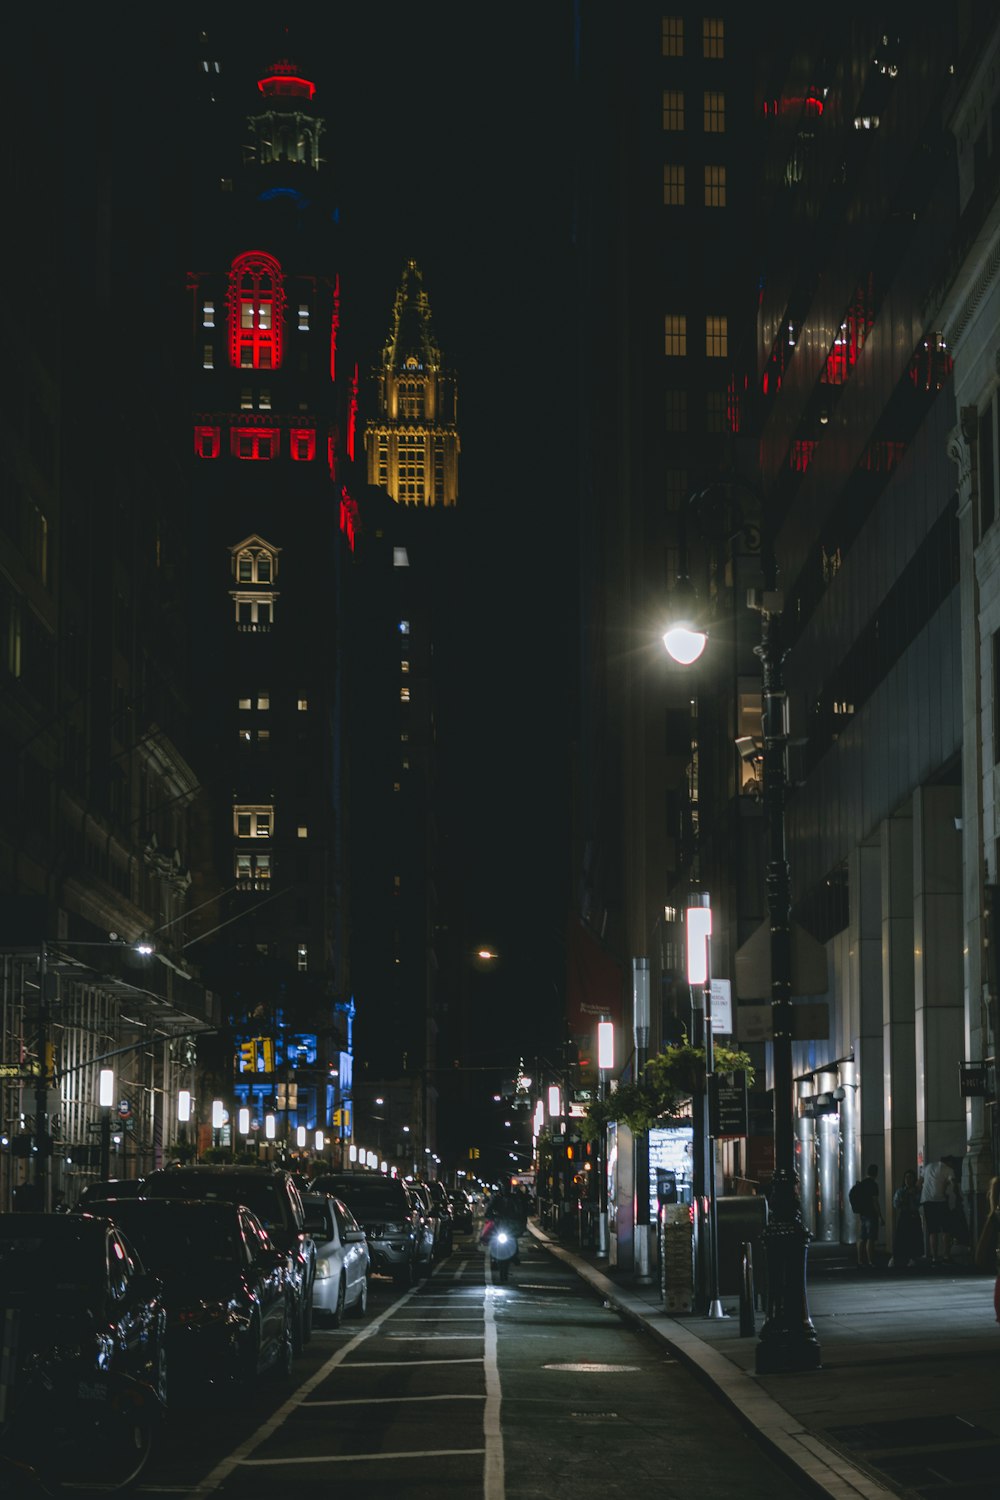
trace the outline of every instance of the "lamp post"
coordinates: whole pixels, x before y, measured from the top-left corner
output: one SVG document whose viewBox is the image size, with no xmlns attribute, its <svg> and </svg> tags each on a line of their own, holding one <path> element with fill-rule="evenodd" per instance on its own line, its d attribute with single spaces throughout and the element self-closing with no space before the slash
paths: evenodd
<svg viewBox="0 0 1000 1500">
<path fill-rule="evenodd" d="M 770 934 L 773 1085 L 774 1170 L 769 1218 L 764 1233 L 769 1306 L 754 1358 L 757 1373 L 765 1374 L 817 1369 L 821 1362 L 820 1345 L 808 1311 L 806 1267 L 808 1234 L 801 1217 L 794 1160 L 796 1102 L 792 1058 L 792 990 L 790 888 L 785 839 L 787 712 L 783 675 L 785 649 L 781 639 L 782 595 L 774 588 L 776 567 L 770 544 L 763 550 L 764 591 L 752 591 L 749 602 L 761 615 L 761 641 L 754 651 L 762 666 L 763 781 L 762 800 L 767 840 L 766 895 Z M 708 633 L 687 621 L 681 641 L 687 649 L 678 654 L 673 629 L 662 637 L 668 653 L 682 665 L 690 665 L 704 648 Z M 759 504 L 761 498 L 750 485 L 745 486 Z M 693 651 L 699 637 L 702 648 Z"/>
<path fill-rule="evenodd" d="M 600 1258 L 606 1258 L 608 1253 L 608 1230 L 607 1173 L 606 1169 L 607 1143 L 606 1125 L 602 1123 L 599 1141 L 598 1178 L 598 1242 L 597 1253 Z M 598 1023 L 598 1098 L 602 1104 L 606 1096 L 607 1076 L 614 1068 L 614 1024 L 605 1018 Z"/>
<path fill-rule="evenodd" d="M 722 1318 L 726 1316 L 722 1306 L 719 1286 L 718 1223 L 716 1196 L 715 1144 L 710 1117 L 711 1080 L 714 1073 L 714 1038 L 712 1017 L 710 944 L 712 929 L 711 897 L 707 893 L 692 893 L 686 912 L 686 937 L 687 975 L 692 994 L 692 1006 L 701 1011 L 704 1034 L 705 1062 L 705 1083 L 701 1105 L 701 1152 L 704 1163 L 705 1191 L 708 1207 L 709 1284 L 707 1312 L 708 1318 Z M 701 1006 L 695 1006 L 695 997 L 700 990 L 702 997 Z"/>
<path fill-rule="evenodd" d="M 115 1078 L 113 1070 L 105 1068 L 99 1071 L 99 1092 L 98 1101 L 101 1108 L 100 1129 L 100 1176 L 102 1181 L 107 1181 L 110 1177 L 111 1115 L 111 1108 L 114 1102 L 115 1088 Z"/>
</svg>

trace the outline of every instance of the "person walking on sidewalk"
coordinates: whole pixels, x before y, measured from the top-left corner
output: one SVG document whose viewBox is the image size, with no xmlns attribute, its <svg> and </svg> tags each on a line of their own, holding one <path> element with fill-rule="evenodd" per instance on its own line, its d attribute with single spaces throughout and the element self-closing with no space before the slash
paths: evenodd
<svg viewBox="0 0 1000 1500">
<path fill-rule="evenodd" d="M 918 1264 L 923 1257 L 923 1231 L 920 1213 L 920 1192 L 915 1171 L 908 1168 L 904 1173 L 902 1184 L 893 1195 L 893 1207 L 895 1214 L 893 1241 L 893 1255 L 889 1262 L 890 1268 L 903 1269 L 913 1264 Z"/>
<path fill-rule="evenodd" d="M 880 1226 L 884 1221 L 880 1208 L 877 1164 L 868 1166 L 866 1176 L 853 1186 L 849 1195 L 850 1204 L 861 1220 L 858 1244 L 858 1266 L 872 1269 L 875 1265 L 875 1250 Z"/>
<path fill-rule="evenodd" d="M 925 1165 L 923 1170 L 920 1201 L 924 1219 L 928 1254 L 932 1267 L 950 1260 L 951 1238 L 949 1227 L 950 1216 L 956 1204 L 956 1184 L 954 1171 L 947 1160 L 941 1159 Z"/>
</svg>

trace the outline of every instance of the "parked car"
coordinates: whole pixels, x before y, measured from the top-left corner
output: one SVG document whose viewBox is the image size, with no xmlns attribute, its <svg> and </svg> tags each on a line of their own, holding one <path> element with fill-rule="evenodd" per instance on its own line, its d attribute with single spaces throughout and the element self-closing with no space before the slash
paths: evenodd
<svg viewBox="0 0 1000 1500">
<path fill-rule="evenodd" d="M 83 1369 L 111 1367 L 153 1388 L 165 1401 L 167 1376 L 166 1317 L 161 1285 L 131 1250 L 115 1226 L 89 1215 L 0 1213 L 0 1307 L 19 1313 L 18 1361 L 51 1346 L 78 1357 Z"/>
<path fill-rule="evenodd" d="M 402 1181 L 377 1174 L 358 1172 L 319 1175 L 313 1182 L 315 1190 L 334 1195 L 344 1203 L 364 1229 L 368 1243 L 372 1271 L 393 1277 L 398 1284 L 411 1285 L 416 1276 L 430 1270 L 431 1255 L 420 1208 L 411 1199 Z"/>
<path fill-rule="evenodd" d="M 442 1225 L 441 1216 L 426 1184 L 415 1180 L 406 1182 L 407 1189 L 418 1208 L 424 1224 L 424 1239 L 430 1260 L 436 1259 L 441 1252 L 441 1231 Z"/>
<path fill-rule="evenodd" d="M 454 1214 L 449 1196 L 443 1183 L 436 1179 L 426 1184 L 439 1218 L 438 1241 L 438 1253 L 443 1256 L 452 1253 L 454 1237 Z"/>
<path fill-rule="evenodd" d="M 160 1279 L 167 1316 L 167 1349 L 173 1380 L 183 1379 L 185 1387 L 205 1381 L 250 1382 L 272 1369 L 282 1376 L 290 1373 L 293 1354 L 293 1334 L 298 1308 L 287 1282 L 285 1253 L 274 1244 L 255 1215 L 241 1203 L 155 1198 L 125 1198 L 93 1203 L 87 1212 L 112 1220 L 146 1267 Z"/>
<path fill-rule="evenodd" d="M 458 1189 L 449 1195 L 452 1207 L 454 1228 L 461 1232 L 472 1232 L 474 1225 L 474 1204 L 465 1189 Z"/>
<path fill-rule="evenodd" d="M 76 1206 L 81 1209 L 96 1201 L 104 1201 L 113 1197 L 117 1199 L 128 1197 L 138 1196 L 143 1192 L 144 1181 L 141 1177 L 131 1179 L 110 1179 L 87 1183 L 82 1190 Z"/>
<path fill-rule="evenodd" d="M 342 1201 L 325 1193 L 309 1193 L 303 1195 L 306 1225 L 316 1245 L 317 1252 L 316 1275 L 313 1288 L 313 1314 L 339 1328 L 346 1310 L 364 1316 L 368 1303 L 368 1279 L 371 1259 L 365 1232 Z"/>
<path fill-rule="evenodd" d="M 286 1256 L 286 1280 L 296 1307 L 293 1336 L 296 1353 L 310 1339 L 312 1328 L 312 1295 L 316 1264 L 316 1246 L 306 1230 L 301 1196 L 288 1171 L 266 1166 L 198 1165 L 171 1167 L 155 1170 L 146 1177 L 145 1193 L 149 1197 L 190 1198 L 243 1204 L 255 1215 L 274 1244 Z"/>
<path fill-rule="evenodd" d="M 17 1213 L 0 1213 L 0 1318 L 4 1347 L 0 1372 L 3 1400 L 0 1404 L 0 1453 L 15 1464 L 26 1465 L 39 1475 L 47 1495 L 66 1485 L 81 1489 L 125 1487 L 140 1474 L 162 1422 L 168 1375 L 166 1316 L 159 1283 L 142 1265 L 119 1230 L 107 1220 L 83 1214 Z"/>
</svg>

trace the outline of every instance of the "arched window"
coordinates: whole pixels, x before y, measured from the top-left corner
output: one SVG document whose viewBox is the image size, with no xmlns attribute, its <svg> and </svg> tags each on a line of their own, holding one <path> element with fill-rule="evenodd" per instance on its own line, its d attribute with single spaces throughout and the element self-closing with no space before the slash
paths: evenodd
<svg viewBox="0 0 1000 1500">
<path fill-rule="evenodd" d="M 280 265 L 274 258 L 261 252 L 249 252 L 234 259 L 230 273 L 228 300 L 231 364 L 237 368 L 271 370 L 281 365 L 284 299 L 283 280 Z"/>
</svg>

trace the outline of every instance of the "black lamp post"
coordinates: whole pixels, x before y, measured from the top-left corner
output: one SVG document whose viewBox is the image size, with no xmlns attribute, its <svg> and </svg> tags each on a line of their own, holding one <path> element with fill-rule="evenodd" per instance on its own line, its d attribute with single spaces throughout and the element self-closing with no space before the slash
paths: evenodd
<svg viewBox="0 0 1000 1500">
<path fill-rule="evenodd" d="M 787 706 L 782 669 L 785 651 L 780 635 L 782 599 L 777 591 L 764 591 L 754 602 L 762 617 L 761 644 L 754 649 L 762 665 L 763 800 L 768 850 L 766 881 L 770 939 L 774 1090 L 774 1171 L 769 1220 L 764 1232 L 769 1306 L 756 1351 L 755 1367 L 758 1374 L 816 1369 L 822 1363 L 819 1342 L 809 1314 L 806 1285 L 806 1261 L 809 1236 L 801 1216 L 794 1156 L 795 1097 L 792 1058 L 792 988 L 790 888 L 785 842 Z"/>
<path fill-rule="evenodd" d="M 762 668 L 762 729 L 764 745 L 762 801 L 767 841 L 766 896 L 770 932 L 770 968 L 773 1039 L 773 1090 L 774 1172 L 768 1222 L 764 1232 L 768 1306 L 756 1351 L 755 1366 L 758 1375 L 817 1369 L 821 1363 L 820 1345 L 808 1311 L 806 1264 L 809 1235 L 802 1220 L 795 1167 L 795 1126 L 796 1106 L 792 1058 L 792 982 L 790 886 L 785 837 L 785 806 L 787 786 L 787 705 L 783 674 L 785 648 L 781 639 L 782 597 L 775 587 L 776 563 L 768 540 L 761 545 L 765 590 L 751 592 L 750 603 L 761 615 L 761 640 L 755 651 Z M 706 637 L 704 631 L 685 623 L 681 654 L 673 650 L 670 630 L 663 638 L 669 654 L 686 666 L 697 659 Z M 762 499 L 752 485 L 738 481 L 753 496 L 763 515 Z M 689 599 L 682 606 L 690 617 Z"/>
</svg>

